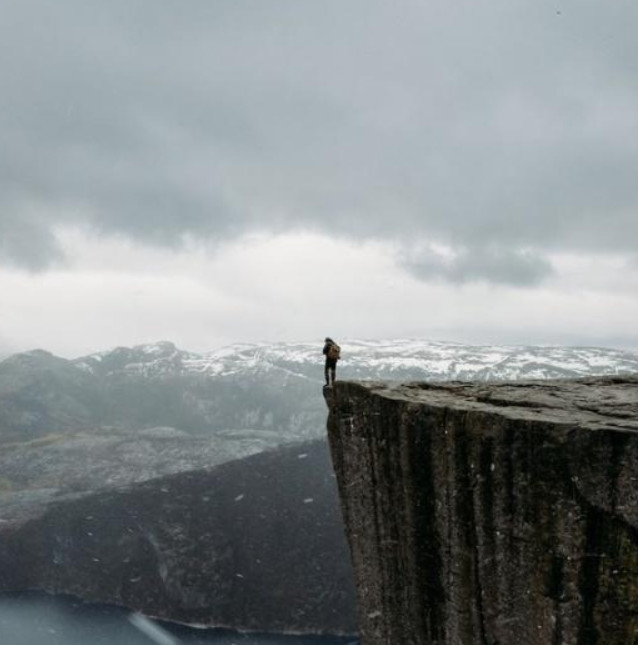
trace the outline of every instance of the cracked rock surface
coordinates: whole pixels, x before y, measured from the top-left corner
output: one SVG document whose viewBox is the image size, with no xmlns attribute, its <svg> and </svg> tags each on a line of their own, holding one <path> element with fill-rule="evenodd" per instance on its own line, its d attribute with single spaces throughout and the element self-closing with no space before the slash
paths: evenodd
<svg viewBox="0 0 638 645">
<path fill-rule="evenodd" d="M 397 384 L 338 382 L 324 393 L 330 412 L 328 426 L 332 455 L 355 572 L 359 609 L 359 624 L 363 644 L 528 645 L 590 644 L 619 645 L 638 643 L 638 377 L 613 377 L 570 381 L 519 382 L 498 384 L 424 383 Z"/>
</svg>

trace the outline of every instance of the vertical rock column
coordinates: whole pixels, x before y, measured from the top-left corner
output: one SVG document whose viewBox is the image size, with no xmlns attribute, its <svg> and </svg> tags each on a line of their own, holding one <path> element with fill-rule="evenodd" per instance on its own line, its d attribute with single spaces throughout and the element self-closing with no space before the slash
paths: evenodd
<svg viewBox="0 0 638 645">
<path fill-rule="evenodd" d="M 333 460 L 356 577 L 361 637 L 364 645 L 479 644 L 483 645 L 638 644 L 638 378 L 491 385 L 339 383 L 325 393 L 330 409 L 328 428 Z"/>
</svg>

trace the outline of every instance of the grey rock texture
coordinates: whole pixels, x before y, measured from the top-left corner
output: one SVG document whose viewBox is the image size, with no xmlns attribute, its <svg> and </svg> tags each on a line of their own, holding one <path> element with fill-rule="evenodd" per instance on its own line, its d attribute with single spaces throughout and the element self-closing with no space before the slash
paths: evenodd
<svg viewBox="0 0 638 645">
<path fill-rule="evenodd" d="M 247 631 L 350 634 L 356 632 L 353 578 L 326 441 L 314 441 L 264 453 L 211 468 L 194 470 L 108 490 L 46 495 L 41 491 L 24 491 L 18 496 L 0 497 L 0 592 L 35 590 L 72 595 L 86 601 L 120 605 L 156 617 L 209 626 L 225 626 Z"/>
<path fill-rule="evenodd" d="M 357 585 L 360 631 L 363 645 L 513 645 L 628 645 L 638 643 L 638 376 L 567 381 L 522 382 L 499 384 L 396 384 L 341 382 L 323 392 L 330 408 L 329 437 Z"/>
</svg>

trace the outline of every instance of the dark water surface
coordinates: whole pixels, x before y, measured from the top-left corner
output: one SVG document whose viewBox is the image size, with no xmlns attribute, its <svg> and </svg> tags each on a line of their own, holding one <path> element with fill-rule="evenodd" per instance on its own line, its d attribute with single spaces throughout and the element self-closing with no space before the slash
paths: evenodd
<svg viewBox="0 0 638 645">
<path fill-rule="evenodd" d="M 38 593 L 0 595 L 0 645 L 153 645 L 205 644 L 226 645 L 359 645 L 355 639 L 323 636 L 246 635 L 225 630 L 195 629 L 175 624 L 152 621 L 124 609 L 109 606 L 84 604 L 72 598 L 46 595 Z"/>
</svg>

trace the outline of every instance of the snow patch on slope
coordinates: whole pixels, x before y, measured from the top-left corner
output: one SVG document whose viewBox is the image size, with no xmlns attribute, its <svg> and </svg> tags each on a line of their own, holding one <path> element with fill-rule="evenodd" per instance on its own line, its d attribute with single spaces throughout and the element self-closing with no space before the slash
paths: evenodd
<svg viewBox="0 0 638 645">
<path fill-rule="evenodd" d="M 485 380 L 514 380 L 524 378 L 568 378 L 638 372 L 638 354 L 606 348 L 474 345 L 417 339 L 375 340 L 346 340 L 341 343 L 343 357 L 339 364 L 338 377 L 364 379 Z M 256 377 L 276 374 L 280 378 L 297 378 L 321 381 L 323 360 L 321 343 L 241 343 L 200 354 L 179 350 L 171 343 L 167 341 L 130 348 L 118 348 L 110 352 L 101 352 L 75 361 L 76 366 L 88 371 L 115 371 L 140 374 L 150 377 L 193 373 L 219 378 L 246 376 Z"/>
</svg>

